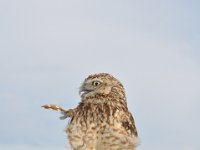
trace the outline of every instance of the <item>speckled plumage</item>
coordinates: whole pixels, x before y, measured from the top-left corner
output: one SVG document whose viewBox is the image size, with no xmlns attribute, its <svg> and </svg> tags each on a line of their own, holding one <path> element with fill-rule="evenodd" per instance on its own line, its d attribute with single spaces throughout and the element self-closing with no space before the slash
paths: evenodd
<svg viewBox="0 0 200 150">
<path fill-rule="evenodd" d="M 66 129 L 66 132 L 68 135 L 69 142 L 73 150 L 135 150 L 139 142 L 137 131 L 135 125 L 134 120 L 131 114 L 128 110 L 127 105 L 126 98 L 123 86 L 117 79 L 110 75 L 106 73 L 101 73 L 99 74 L 90 75 L 83 83 L 80 88 L 81 101 L 77 107 L 66 111 L 56 106 L 52 108 L 53 105 L 47 105 L 43 106 L 43 107 L 61 111 L 64 116 L 61 118 L 64 119 L 70 116 L 71 119 Z"/>
</svg>

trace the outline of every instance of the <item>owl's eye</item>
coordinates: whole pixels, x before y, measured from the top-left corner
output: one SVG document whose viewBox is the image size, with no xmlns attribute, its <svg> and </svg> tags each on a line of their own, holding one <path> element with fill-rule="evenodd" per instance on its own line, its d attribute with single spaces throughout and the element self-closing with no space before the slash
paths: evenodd
<svg viewBox="0 0 200 150">
<path fill-rule="evenodd" d="M 99 81 L 93 81 L 92 84 L 94 86 L 98 86 L 102 83 Z"/>
</svg>

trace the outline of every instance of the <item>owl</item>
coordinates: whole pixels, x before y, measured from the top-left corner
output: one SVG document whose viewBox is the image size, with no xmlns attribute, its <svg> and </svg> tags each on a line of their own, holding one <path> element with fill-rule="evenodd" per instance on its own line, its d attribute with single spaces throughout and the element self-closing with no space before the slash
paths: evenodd
<svg viewBox="0 0 200 150">
<path fill-rule="evenodd" d="M 118 80 L 111 75 L 107 73 L 98 73 L 100 74 L 89 75 L 84 81 L 80 87 L 79 93 L 80 93 L 81 100 L 77 107 L 73 109 L 66 110 L 62 108 L 55 105 L 45 105 L 41 107 L 58 111 L 62 113 L 61 119 L 70 118 L 69 122 L 65 130 L 68 136 L 68 140 L 70 145 L 73 150 L 135 150 L 139 143 L 139 139 L 134 120 L 132 115 L 128 110 L 124 87 Z"/>
</svg>

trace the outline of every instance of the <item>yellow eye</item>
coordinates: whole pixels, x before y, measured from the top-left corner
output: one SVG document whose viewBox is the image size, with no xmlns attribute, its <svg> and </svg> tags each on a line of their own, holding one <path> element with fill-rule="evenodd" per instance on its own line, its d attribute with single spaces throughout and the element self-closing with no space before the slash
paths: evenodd
<svg viewBox="0 0 200 150">
<path fill-rule="evenodd" d="M 94 86 L 98 86 L 102 83 L 99 81 L 93 81 L 92 84 Z"/>
</svg>

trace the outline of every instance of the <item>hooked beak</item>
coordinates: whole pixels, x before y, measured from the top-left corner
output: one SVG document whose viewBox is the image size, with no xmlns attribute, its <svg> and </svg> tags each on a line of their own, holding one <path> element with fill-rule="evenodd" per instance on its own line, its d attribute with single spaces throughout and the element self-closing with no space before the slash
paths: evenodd
<svg viewBox="0 0 200 150">
<path fill-rule="evenodd" d="M 82 85 L 79 90 L 79 95 L 83 96 L 81 95 L 85 94 L 84 95 L 92 91 L 94 90 L 92 90 L 86 89 L 84 85 Z"/>
</svg>

